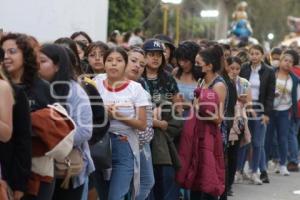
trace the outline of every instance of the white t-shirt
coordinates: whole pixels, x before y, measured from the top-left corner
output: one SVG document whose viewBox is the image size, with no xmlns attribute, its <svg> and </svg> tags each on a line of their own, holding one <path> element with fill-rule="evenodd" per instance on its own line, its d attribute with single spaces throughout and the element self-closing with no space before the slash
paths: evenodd
<svg viewBox="0 0 300 200">
<path fill-rule="evenodd" d="M 149 97 L 146 92 L 140 84 L 136 82 L 132 81 L 128 81 L 124 86 L 117 90 L 113 90 L 104 85 L 104 80 L 95 78 L 97 88 L 102 98 L 105 105 L 115 105 L 120 113 L 124 116 L 130 119 L 134 119 L 136 116 L 136 108 L 139 107 L 150 106 Z M 112 119 L 114 120 L 110 120 L 110 127 L 109 131 L 118 134 L 125 134 L 129 131 L 133 131 L 135 130 L 131 127 L 116 119 Z"/>
<path fill-rule="evenodd" d="M 275 95 L 274 102 L 274 110 L 281 111 L 288 110 L 292 105 L 292 89 L 293 83 L 291 77 L 289 77 L 288 80 L 284 80 L 277 78 L 276 81 Z"/>
</svg>

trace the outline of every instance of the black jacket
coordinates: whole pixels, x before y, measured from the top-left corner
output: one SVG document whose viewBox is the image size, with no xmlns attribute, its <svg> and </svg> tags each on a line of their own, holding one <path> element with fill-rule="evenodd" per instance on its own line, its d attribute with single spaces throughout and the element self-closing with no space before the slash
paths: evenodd
<svg viewBox="0 0 300 200">
<path fill-rule="evenodd" d="M 275 73 L 273 69 L 269 66 L 266 64 L 262 62 L 261 64 L 261 68 L 259 72 L 260 81 L 259 98 L 259 103 L 262 103 L 264 107 L 264 111 L 263 114 L 270 116 L 271 113 L 273 109 L 273 103 L 275 95 L 275 88 L 276 82 Z M 248 80 L 249 81 L 251 73 L 251 63 L 247 63 L 243 64 L 241 69 L 240 76 Z"/>
<path fill-rule="evenodd" d="M 30 115 L 30 109 L 28 101 L 24 91 L 19 87 L 15 86 L 14 91 L 15 103 L 13 109 L 13 132 L 11 140 L 9 142 L 5 143 L 0 142 L 0 160 L 2 173 L 3 177 L 14 191 L 16 190 L 25 192 L 28 180 L 30 175 L 31 169 L 31 135 L 32 133 Z"/>
</svg>

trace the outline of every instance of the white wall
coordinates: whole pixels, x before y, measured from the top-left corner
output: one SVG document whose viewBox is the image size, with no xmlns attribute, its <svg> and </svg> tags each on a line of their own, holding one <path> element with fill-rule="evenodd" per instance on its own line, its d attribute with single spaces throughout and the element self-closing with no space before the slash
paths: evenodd
<svg viewBox="0 0 300 200">
<path fill-rule="evenodd" d="M 97 40 L 106 41 L 107 33 L 108 5 L 108 0 L 1 0 L 0 7 L 0 28 L 3 28 L 4 32 L 20 32 L 30 34 L 36 37 L 40 42 L 49 42 L 61 37 L 69 37 L 73 32 L 80 31 L 84 31 L 88 33 L 93 40 Z"/>
</svg>

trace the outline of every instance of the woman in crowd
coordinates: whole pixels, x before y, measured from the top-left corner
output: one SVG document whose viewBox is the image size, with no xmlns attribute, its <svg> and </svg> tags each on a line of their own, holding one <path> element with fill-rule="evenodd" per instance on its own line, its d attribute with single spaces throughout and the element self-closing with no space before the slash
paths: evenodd
<svg viewBox="0 0 300 200">
<path fill-rule="evenodd" d="M 74 69 L 73 69 L 75 73 L 75 76 L 77 76 L 81 74 L 87 70 L 87 66 L 85 62 L 84 64 L 80 59 L 76 44 L 72 39 L 68 38 L 64 37 L 66 38 L 60 38 L 54 41 L 56 42 L 53 43 L 61 45 L 65 47 L 67 47 L 68 51 L 67 49 L 69 55 L 71 54 L 75 54 L 70 56 L 71 62 Z"/>
<path fill-rule="evenodd" d="M 85 73 L 90 74 L 94 74 L 95 77 L 97 74 L 101 74 L 106 72 L 105 71 L 103 60 L 103 57 L 105 53 L 109 48 L 108 45 L 100 41 L 98 41 L 90 44 L 87 48 L 85 52 L 85 56 L 87 59 L 89 66 L 89 70 Z"/>
<path fill-rule="evenodd" d="M 50 89 L 49 85 L 38 77 L 37 70 L 38 69 L 36 56 L 33 48 L 27 35 L 10 33 L 3 37 L 0 43 L 5 52 L 4 67 L 13 83 L 23 88 L 29 100 L 30 108 L 30 112 L 32 112 L 44 108 L 49 104 L 53 103 L 53 99 L 50 94 Z M 19 125 L 25 128 L 15 141 L 17 149 L 13 150 L 17 165 L 14 163 L 14 168 L 17 167 L 16 172 L 12 172 L 14 180 L 17 184 L 13 186 L 17 189 L 16 194 L 20 200 L 26 190 L 31 167 L 31 139 L 36 136 L 31 134 L 31 128 L 27 128 L 30 124 L 30 119 L 24 117 L 24 121 Z M 28 188 L 28 199 L 51 199 L 54 187 L 54 181 L 42 181 L 41 179 L 39 188 Z M 21 100 L 23 105 L 27 105 L 23 97 Z M 13 133 L 17 135 L 18 129 L 16 129 Z M 32 152 L 33 157 L 37 152 Z M 21 97 L 22 93 L 18 93 Z M 24 112 L 23 108 L 20 112 Z"/>
<path fill-rule="evenodd" d="M 237 127 L 233 127 L 229 130 L 228 147 L 228 197 L 233 195 L 232 187 L 236 173 L 238 152 L 240 145 L 245 145 L 244 143 L 249 142 L 249 130 L 245 127 L 248 127 L 246 119 L 246 113 L 244 113 L 244 108 L 250 110 L 250 104 L 252 100 L 251 93 L 250 83 L 245 79 L 238 76 L 241 70 L 242 60 L 238 57 L 227 57 L 227 64 L 229 69 L 228 72 L 229 77 L 232 79 L 236 88 L 237 96 L 237 100 L 236 105 L 232 106 L 235 108 L 235 116 L 234 120 L 239 119 L 243 119 L 242 123 L 241 120 L 237 131 Z M 241 177 L 241 172 L 237 172 L 237 177 Z M 236 134 L 234 139 L 232 134 Z"/>
<path fill-rule="evenodd" d="M 148 197 L 154 184 L 154 178 L 152 160 L 150 145 L 150 142 L 152 138 L 154 133 L 153 128 L 153 113 L 151 103 L 151 97 L 147 90 L 149 88 L 143 84 L 144 86 L 145 92 L 148 97 L 149 102 L 149 106 L 146 107 L 147 117 L 147 130 L 138 133 L 139 137 L 140 151 L 140 187 L 138 197 L 137 195 L 136 200 L 144 200 Z M 146 64 L 145 59 L 145 52 L 140 48 L 135 48 L 131 49 L 128 53 L 128 64 L 125 71 L 125 75 L 129 80 L 138 81 L 142 81 L 141 77 L 145 69 Z"/>
<path fill-rule="evenodd" d="M 175 50 L 176 49 L 170 37 L 166 35 L 162 34 L 158 34 L 153 37 L 161 41 L 164 45 L 164 54 L 166 63 L 165 70 L 167 72 L 171 74 L 173 71 L 175 67 L 174 65 L 173 67 L 173 61 Z"/>
<path fill-rule="evenodd" d="M 240 76 L 246 79 L 250 82 L 251 86 L 253 104 L 253 108 L 257 110 L 256 116 L 250 116 L 253 118 L 249 122 L 249 126 L 252 138 L 252 148 L 253 152 L 250 169 L 251 169 L 251 180 L 253 184 L 260 185 L 262 184 L 262 180 L 269 183 L 269 179 L 266 170 L 266 156 L 264 147 L 266 131 L 267 124 L 269 123 L 271 113 L 273 109 L 273 102 L 275 94 L 275 74 L 273 70 L 267 65 L 263 61 L 264 52 L 263 48 L 259 45 L 253 45 L 250 49 L 250 63 L 243 64 L 240 74 Z M 247 147 L 242 147 L 240 151 L 238 162 L 241 163 L 246 160 L 247 153 Z M 238 169 L 238 171 L 243 171 L 243 164 L 241 164 Z M 262 175 L 259 178 L 258 172 L 259 167 Z M 263 107 L 263 111 L 258 111 Z"/>
<path fill-rule="evenodd" d="M 176 80 L 179 91 L 182 96 L 182 101 L 187 105 L 183 107 L 184 111 L 184 115 L 182 116 L 187 116 L 191 107 L 193 99 L 194 99 L 194 90 L 195 90 L 197 86 L 197 82 L 200 77 L 201 69 L 197 66 L 195 64 L 195 59 L 199 49 L 199 45 L 198 45 L 194 42 L 189 41 L 185 41 L 180 44 L 179 45 L 175 52 L 175 58 L 177 59 L 178 67 L 176 71 L 175 72 L 175 80 Z"/>
<path fill-rule="evenodd" d="M 148 96 L 145 93 L 141 85 L 133 81 L 127 80 L 125 76 L 125 72 L 128 61 L 128 55 L 121 47 L 113 47 L 106 52 L 104 56 L 104 62 L 107 78 L 103 80 L 101 77 L 99 79 L 95 78 L 96 84 L 100 94 L 107 109 L 108 115 L 110 119 L 110 126 L 109 131 L 111 136 L 112 146 L 112 170 L 108 196 L 108 200 L 123 200 L 127 193 L 131 190 L 131 198 L 134 199 L 136 197 L 139 187 L 140 178 L 139 167 L 140 160 L 138 135 L 136 130 L 144 131 L 147 127 L 146 116 L 146 106 L 149 106 Z"/>
<path fill-rule="evenodd" d="M 84 53 L 87 47 L 83 42 L 79 41 L 75 41 L 76 43 L 77 50 L 78 54 L 79 57 L 81 62 L 85 59 L 85 55 Z"/>
<path fill-rule="evenodd" d="M 47 44 L 42 46 L 41 51 L 41 57 L 40 76 L 53 84 L 53 92 L 61 104 L 65 106 L 70 116 L 74 121 L 76 125 L 76 129 L 74 135 L 74 148 L 78 149 L 82 154 L 84 163 L 83 168 L 79 175 L 72 178 L 69 188 L 65 189 L 61 188 L 63 180 L 59 178 L 56 179 L 55 191 L 54 192 L 53 199 L 76 199 L 80 200 L 82 196 L 84 183 L 91 172 L 94 171 L 94 165 L 90 155 L 90 152 L 88 142 L 92 135 L 92 113 L 89 100 L 87 95 L 78 83 L 74 80 L 74 76 L 69 56 L 65 48 L 55 44 Z M 57 81 L 66 83 L 64 84 L 55 84 Z"/>
<path fill-rule="evenodd" d="M 78 32 L 76 32 L 72 34 L 70 38 L 75 41 L 79 41 L 83 42 L 87 47 L 91 42 L 92 44 L 92 39 L 90 37 L 86 32 L 80 31 Z"/>
<path fill-rule="evenodd" d="M 222 77 L 218 73 L 224 65 L 224 59 L 223 55 L 222 46 L 214 45 L 204 50 L 200 51 L 196 58 L 197 65 L 201 66 L 203 74 L 205 74 L 203 79 L 198 88 L 207 89 L 212 89 L 216 93 L 219 100 L 217 107 L 220 111 L 216 113 L 207 113 L 208 115 L 213 117 L 212 121 L 206 121 L 202 122 L 210 124 L 213 123 L 215 127 L 219 126 L 223 120 L 224 111 L 226 113 L 225 107 L 227 95 L 227 91 L 226 84 Z M 213 195 L 205 193 L 206 192 L 191 190 L 191 200 L 208 199 L 217 199 L 217 197 Z M 214 158 L 216 159 L 220 159 L 219 162 L 224 164 L 220 164 L 221 170 L 223 174 L 220 176 L 217 184 L 219 184 L 220 188 L 225 188 L 225 182 L 224 159 L 222 155 L 220 158 Z M 218 148 L 221 149 L 221 154 L 223 150 L 222 141 L 221 143 L 219 139 L 219 143 L 215 143 L 215 145 L 219 145 Z M 217 134 L 221 134 L 220 132 L 220 128 L 217 128 Z M 200 163 L 201 166 L 205 163 Z M 201 181 L 200 179 L 198 183 L 200 183 Z"/>
<path fill-rule="evenodd" d="M 179 91 L 175 79 L 166 72 L 164 71 L 165 63 L 164 50 L 162 44 L 159 40 L 155 39 L 150 39 L 144 43 L 143 48 L 146 53 L 146 68 L 143 74 L 143 77 L 149 87 L 149 90 L 152 97 L 152 101 L 154 104 L 154 113 L 158 113 L 161 105 L 167 101 L 175 103 L 180 101 L 178 97 L 178 93 Z M 153 195 L 155 196 L 155 199 L 178 199 L 179 195 L 179 189 L 178 185 L 174 182 L 175 174 L 175 163 L 171 161 L 171 156 L 169 152 L 167 144 L 162 141 L 156 141 L 163 138 L 154 137 L 152 144 L 152 155 L 154 167 L 155 183 L 153 191 Z M 154 114 L 153 127 L 162 131 L 166 131 L 168 127 L 168 122 L 162 119 Z M 160 153 L 153 153 L 158 152 L 163 149 L 167 150 Z M 158 146 L 162 142 L 164 146 Z M 174 109 L 174 106 L 171 108 Z"/>
<path fill-rule="evenodd" d="M 293 122 L 297 120 L 297 90 L 299 81 L 297 77 L 291 71 L 294 61 L 293 55 L 288 52 L 284 52 L 281 57 L 278 68 L 275 72 L 276 76 L 276 80 L 275 95 L 273 109 L 270 119 L 270 123 L 268 129 L 269 133 L 266 139 L 266 145 L 269 145 L 272 140 L 276 131 L 277 135 L 277 138 L 279 150 L 280 162 L 280 174 L 286 176 L 290 175 L 287 169 L 288 142 L 289 130 Z"/>
</svg>

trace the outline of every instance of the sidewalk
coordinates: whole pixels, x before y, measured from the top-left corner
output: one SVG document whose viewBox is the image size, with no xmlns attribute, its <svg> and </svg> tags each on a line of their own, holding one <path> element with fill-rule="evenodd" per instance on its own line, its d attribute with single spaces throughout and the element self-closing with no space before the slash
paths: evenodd
<svg viewBox="0 0 300 200">
<path fill-rule="evenodd" d="M 296 173 L 291 173 L 291 175 L 286 177 L 275 174 L 269 174 L 270 179 L 271 183 L 269 184 L 264 184 L 261 186 L 246 184 L 234 184 L 233 189 L 235 196 L 227 199 L 232 200 L 300 200 L 300 172 Z M 294 194 L 294 191 L 298 191 L 298 194 Z"/>
</svg>

